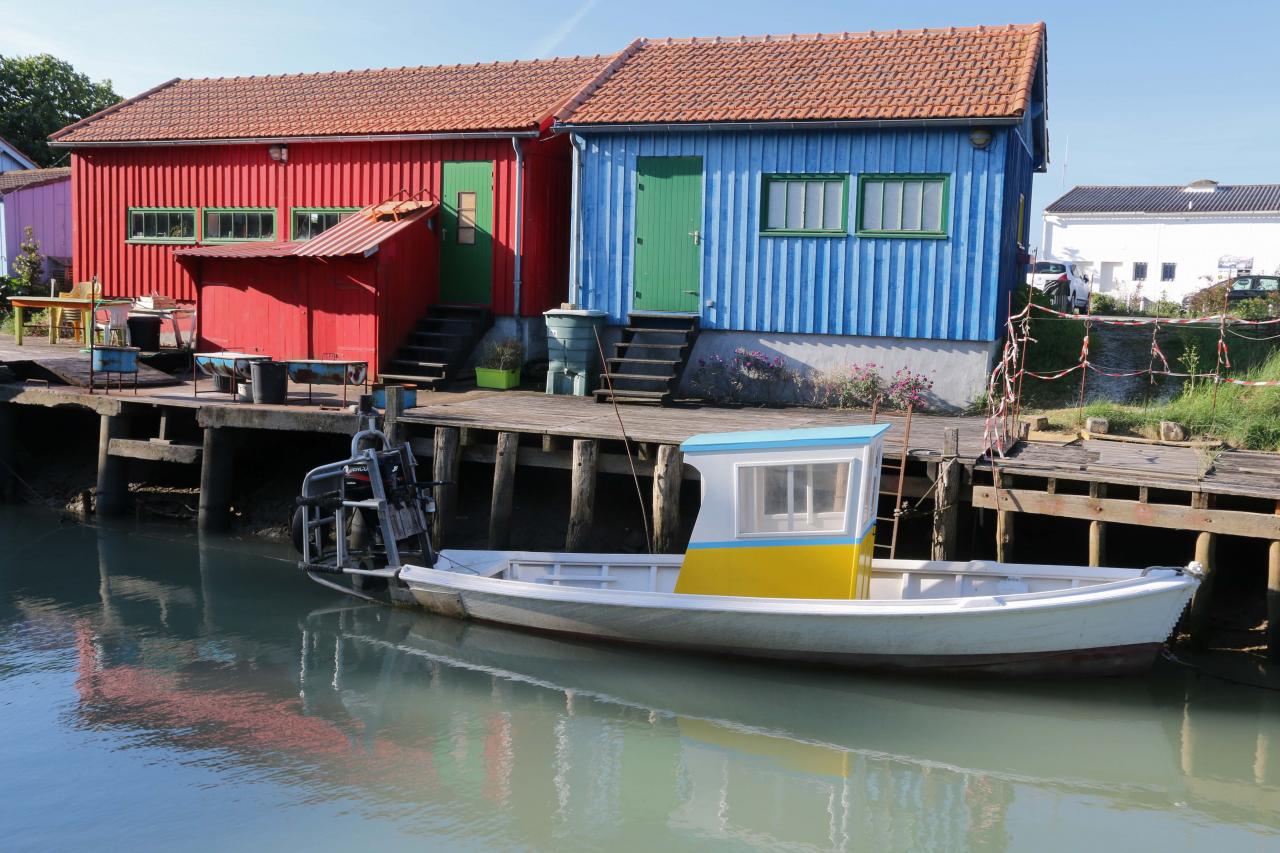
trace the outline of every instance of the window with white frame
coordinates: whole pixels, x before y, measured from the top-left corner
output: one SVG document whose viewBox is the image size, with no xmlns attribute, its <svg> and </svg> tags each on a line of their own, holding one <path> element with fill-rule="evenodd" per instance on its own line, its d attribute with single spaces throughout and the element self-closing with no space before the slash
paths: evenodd
<svg viewBox="0 0 1280 853">
<path fill-rule="evenodd" d="M 803 462 L 795 463 L 739 466 L 738 472 L 738 531 L 743 535 L 803 532 L 836 532 L 845 530 L 850 484 L 848 462 Z"/>
</svg>

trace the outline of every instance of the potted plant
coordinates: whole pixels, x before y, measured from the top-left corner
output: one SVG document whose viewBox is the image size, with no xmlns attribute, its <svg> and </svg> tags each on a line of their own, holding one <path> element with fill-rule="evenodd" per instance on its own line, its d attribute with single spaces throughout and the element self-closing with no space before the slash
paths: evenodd
<svg viewBox="0 0 1280 853">
<path fill-rule="evenodd" d="M 504 390 L 516 387 L 520 384 L 520 375 L 523 358 L 523 347 L 517 339 L 509 338 L 491 343 L 482 350 L 475 370 L 477 387 Z"/>
</svg>

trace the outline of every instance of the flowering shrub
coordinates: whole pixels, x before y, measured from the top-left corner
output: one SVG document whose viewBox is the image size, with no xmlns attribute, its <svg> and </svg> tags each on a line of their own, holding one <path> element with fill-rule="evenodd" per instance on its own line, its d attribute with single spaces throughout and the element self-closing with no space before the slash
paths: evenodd
<svg viewBox="0 0 1280 853">
<path fill-rule="evenodd" d="M 855 364 L 847 368 L 824 372 L 816 375 L 813 381 L 815 404 L 825 407 L 840 408 L 869 407 L 875 402 L 882 400 L 884 395 L 884 382 L 878 371 L 878 367 L 875 363 Z"/>
<path fill-rule="evenodd" d="M 699 397 L 714 402 L 722 403 L 736 401 L 740 388 L 740 380 L 735 371 L 735 366 L 716 353 L 704 358 L 698 359 L 698 365 L 690 379 L 690 385 Z"/>
<path fill-rule="evenodd" d="M 884 394 L 884 399 L 893 407 L 904 410 L 910 407 L 921 410 L 927 406 L 927 397 L 933 387 L 933 381 L 923 374 L 917 374 L 906 368 L 901 368 L 895 373 Z"/>
<path fill-rule="evenodd" d="M 783 356 L 777 354 L 771 358 L 762 352 L 739 347 L 734 350 L 733 369 L 737 379 L 739 393 L 747 399 L 753 401 L 775 403 L 782 402 L 798 376 L 797 372 L 790 367 Z"/>
</svg>

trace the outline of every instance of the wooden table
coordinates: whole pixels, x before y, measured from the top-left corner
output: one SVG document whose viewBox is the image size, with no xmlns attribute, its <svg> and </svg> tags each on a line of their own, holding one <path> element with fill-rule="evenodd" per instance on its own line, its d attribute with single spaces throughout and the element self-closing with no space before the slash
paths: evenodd
<svg viewBox="0 0 1280 853">
<path fill-rule="evenodd" d="M 97 306 L 131 304 L 133 300 L 123 299 L 96 299 L 88 298 L 20 296 L 10 298 L 9 301 L 15 312 L 15 345 L 21 346 L 23 342 L 23 312 L 25 308 L 49 310 L 49 344 L 56 345 L 58 326 L 53 320 L 52 309 L 79 310 L 82 315 L 83 342 L 87 345 L 92 333 L 92 313 Z"/>
</svg>

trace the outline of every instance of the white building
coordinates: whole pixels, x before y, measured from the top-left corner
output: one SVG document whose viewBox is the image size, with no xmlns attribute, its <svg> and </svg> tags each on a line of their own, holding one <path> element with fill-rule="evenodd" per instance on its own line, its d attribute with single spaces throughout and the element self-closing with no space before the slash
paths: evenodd
<svg viewBox="0 0 1280 853">
<path fill-rule="evenodd" d="M 1041 258 L 1080 263 L 1095 292 L 1176 301 L 1216 281 L 1246 271 L 1265 273 L 1280 273 L 1280 185 L 1224 185 L 1203 179 L 1184 186 L 1080 186 L 1074 188 L 1045 208 Z"/>
</svg>

